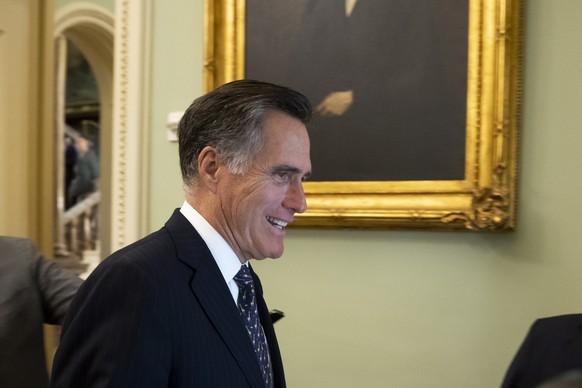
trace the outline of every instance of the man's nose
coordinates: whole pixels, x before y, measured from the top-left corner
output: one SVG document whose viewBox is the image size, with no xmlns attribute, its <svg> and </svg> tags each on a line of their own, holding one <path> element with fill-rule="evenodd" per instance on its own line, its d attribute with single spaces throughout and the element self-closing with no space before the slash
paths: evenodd
<svg viewBox="0 0 582 388">
<path fill-rule="evenodd" d="M 287 208 L 291 209 L 296 213 L 303 213 L 307 210 L 307 206 L 306 199 L 303 187 L 303 181 L 297 181 L 290 185 L 286 196 L 284 206 Z"/>
</svg>

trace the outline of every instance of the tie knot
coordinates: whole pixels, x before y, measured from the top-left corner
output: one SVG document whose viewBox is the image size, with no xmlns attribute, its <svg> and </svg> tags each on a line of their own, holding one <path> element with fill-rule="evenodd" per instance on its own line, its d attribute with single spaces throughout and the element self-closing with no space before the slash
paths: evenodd
<svg viewBox="0 0 582 388">
<path fill-rule="evenodd" d="M 251 273 L 249 267 L 245 265 L 242 265 L 240 270 L 239 271 L 234 277 L 235 282 L 236 282 L 239 287 L 248 287 L 251 283 L 252 285 L 253 281 Z"/>
</svg>

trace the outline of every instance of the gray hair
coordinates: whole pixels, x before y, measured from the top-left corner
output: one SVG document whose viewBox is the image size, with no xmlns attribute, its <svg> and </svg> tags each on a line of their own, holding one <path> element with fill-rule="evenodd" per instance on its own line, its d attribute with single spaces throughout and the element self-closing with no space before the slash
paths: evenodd
<svg viewBox="0 0 582 388">
<path fill-rule="evenodd" d="M 187 187 L 196 185 L 198 177 L 198 157 L 204 147 L 211 146 L 215 148 L 218 156 L 226 162 L 230 172 L 234 174 L 242 174 L 248 169 L 255 155 L 261 151 L 264 141 L 263 123 L 265 115 L 270 111 L 275 110 L 284 112 L 306 124 L 311 120 L 312 108 L 308 99 L 302 94 L 289 88 L 265 82 L 250 80 L 240 80 L 228 83 L 194 100 L 183 116 L 178 126 L 179 155 L 183 182 Z"/>
</svg>

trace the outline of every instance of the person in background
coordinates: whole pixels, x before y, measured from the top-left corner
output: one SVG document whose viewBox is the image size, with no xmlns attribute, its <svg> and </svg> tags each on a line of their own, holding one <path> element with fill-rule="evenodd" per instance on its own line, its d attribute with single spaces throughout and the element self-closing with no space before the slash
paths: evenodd
<svg viewBox="0 0 582 388">
<path fill-rule="evenodd" d="M 116 252 L 100 264 L 87 279 L 74 301 L 62 331 L 61 341 L 55 357 L 52 378 L 54 388 L 85 387 L 213 387 L 286 387 L 280 350 L 259 279 L 249 264 L 250 259 L 279 258 L 283 253 L 286 228 L 296 214 L 307 210 L 303 182 L 311 170 L 309 139 L 306 126 L 311 116 L 311 105 L 305 96 L 289 88 L 253 80 L 241 80 L 226 84 L 195 100 L 186 111 L 178 126 L 179 155 L 186 200 L 160 230 Z"/>
<path fill-rule="evenodd" d="M 56 263 L 46 260 L 38 251 L 30 240 L 22 238 L 0 236 L 0 388 L 40 388 L 49 387 L 49 380 L 45 355 L 43 323 L 59 325 L 63 322 L 70 303 L 82 281 L 73 273 L 59 267 Z"/>
<path fill-rule="evenodd" d="M 88 139 L 82 136 L 76 139 L 76 144 L 78 155 L 74 171 L 75 175 L 68 189 L 68 202 L 71 206 L 82 200 L 88 195 L 98 190 L 96 182 L 99 177 L 99 160 L 96 152 L 92 148 Z"/>
<path fill-rule="evenodd" d="M 71 184 L 75 176 L 75 167 L 77 163 L 78 152 L 73 138 L 69 136 L 65 136 L 65 191 L 64 195 L 65 199 L 65 209 L 69 209 L 72 205 L 72 198 L 68 195 Z"/>
</svg>

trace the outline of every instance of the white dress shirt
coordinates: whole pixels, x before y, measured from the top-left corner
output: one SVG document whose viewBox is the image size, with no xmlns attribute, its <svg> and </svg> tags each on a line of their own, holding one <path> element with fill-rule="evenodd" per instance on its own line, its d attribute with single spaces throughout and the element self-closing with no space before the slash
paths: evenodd
<svg viewBox="0 0 582 388">
<path fill-rule="evenodd" d="M 237 304 L 239 289 L 233 278 L 238 272 L 241 266 L 241 262 L 227 242 L 187 201 L 184 201 L 180 211 L 198 232 L 207 245 L 222 274 L 227 285 L 233 297 L 235 304 Z"/>
</svg>

